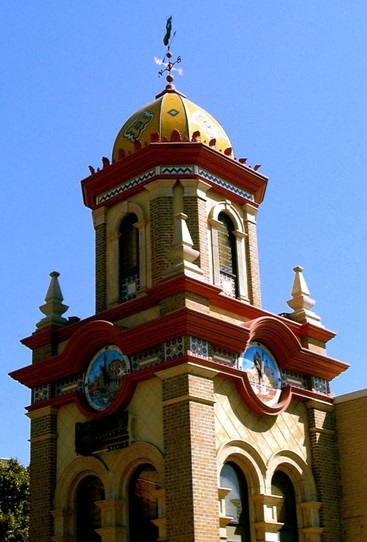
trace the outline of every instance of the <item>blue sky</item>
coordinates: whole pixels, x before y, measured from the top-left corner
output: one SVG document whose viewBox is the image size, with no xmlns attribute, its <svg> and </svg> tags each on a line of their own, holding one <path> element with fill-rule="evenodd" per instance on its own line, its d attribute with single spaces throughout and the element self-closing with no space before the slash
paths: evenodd
<svg viewBox="0 0 367 542">
<path fill-rule="evenodd" d="M 1 418 L 0 457 L 18 457 L 23 464 L 28 464 L 29 425 L 23 408 L 30 403 L 29 391 L 8 377 L 8 373 L 31 362 L 31 352 L 18 341 L 31 334 L 42 315 L 37 307 L 43 304 L 51 271 L 59 271 L 64 303 L 70 307 L 65 316 L 86 317 L 94 312 L 94 235 L 90 211 L 83 206 L 79 181 L 88 176 L 88 165 L 99 166 L 101 157 L 111 155 L 114 140 L 125 119 L 164 88 L 164 80 L 158 78 L 153 56 L 164 56 L 163 37 L 166 17 L 172 15 L 175 35 L 171 51 L 182 56 L 183 77 L 176 76 L 176 87 L 212 114 L 226 129 L 237 157 L 247 157 L 249 164 L 262 163 L 261 172 L 269 177 L 267 193 L 258 215 L 258 237 L 264 308 L 275 313 L 286 312 L 293 279 L 293 267 L 300 264 L 324 326 L 338 333 L 328 346 L 328 355 L 352 364 L 350 369 L 331 384 L 335 395 L 367 387 L 363 349 L 366 345 L 365 314 L 367 295 L 365 276 L 367 223 L 367 136 L 367 3 L 361 0 L 283 0 L 171 1 L 63 0 L 43 1 L 5 0 L 0 7 L 1 24 L 0 47 L 1 82 L 0 89 L 0 153 L 2 256 L 0 275 L 2 290 L 2 345 L 0 414 Z"/>
</svg>

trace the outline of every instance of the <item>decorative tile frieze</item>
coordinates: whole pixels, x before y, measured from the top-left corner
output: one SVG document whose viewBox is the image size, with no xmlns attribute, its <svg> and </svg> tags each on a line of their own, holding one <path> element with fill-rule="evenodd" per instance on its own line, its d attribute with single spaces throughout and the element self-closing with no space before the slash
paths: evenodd
<svg viewBox="0 0 367 542">
<path fill-rule="evenodd" d="M 105 202 L 123 193 L 127 190 L 140 184 L 152 178 L 157 175 L 164 177 L 166 175 L 192 175 L 190 174 L 200 175 L 202 178 L 250 201 L 255 201 L 254 195 L 220 178 L 206 170 L 200 168 L 194 165 L 170 165 L 166 166 L 158 166 L 149 170 L 138 176 L 128 180 L 112 189 L 97 196 L 96 201 L 97 205 Z"/>
<path fill-rule="evenodd" d="M 208 359 L 209 355 L 209 349 L 208 342 L 204 340 L 194 337 L 190 336 L 189 341 L 189 348 L 191 355 L 206 359 Z"/>
<path fill-rule="evenodd" d="M 227 352 L 221 349 L 215 348 L 213 348 L 213 352 L 212 357 L 213 361 L 227 366 L 233 367 L 237 367 L 237 363 L 238 357 L 237 353 Z"/>
<path fill-rule="evenodd" d="M 329 393 L 329 386 L 328 381 L 323 378 L 316 376 L 311 376 L 310 379 L 310 384 L 312 391 L 326 395 Z"/>
<path fill-rule="evenodd" d="M 155 169 L 153 168 L 140 175 L 123 183 L 111 190 L 100 195 L 96 199 L 96 204 L 100 204 L 113 198 L 116 196 L 121 194 L 127 190 L 140 184 L 151 178 L 155 175 Z"/>
<path fill-rule="evenodd" d="M 137 294 L 140 289 L 140 278 L 138 273 L 133 275 L 122 280 L 121 285 L 121 301 L 125 302 L 126 301 L 133 299 L 137 296 Z"/>
<path fill-rule="evenodd" d="M 304 376 L 297 373 L 292 372 L 288 371 L 281 371 L 281 386 L 282 388 L 286 386 L 292 386 L 300 388 L 307 389 L 307 380 Z"/>
<path fill-rule="evenodd" d="M 161 173 L 162 175 L 183 174 L 193 174 L 194 172 L 194 166 L 162 166 L 161 169 Z"/>
<path fill-rule="evenodd" d="M 141 352 L 138 354 L 131 356 L 130 359 L 132 370 L 134 372 L 155 364 L 159 363 L 161 359 L 161 351 L 160 347 L 155 347 L 157 348 L 150 349 L 146 351 Z"/>
<path fill-rule="evenodd" d="M 222 271 L 220 271 L 220 285 L 222 289 L 224 294 L 230 297 L 235 298 L 237 297 L 236 288 L 236 281 L 235 277 L 234 277 L 229 274 Z"/>
<path fill-rule="evenodd" d="M 76 375 L 66 379 L 60 381 L 56 383 L 55 388 L 55 395 L 56 397 L 64 395 L 75 391 L 79 391 L 83 390 L 83 375 L 79 374 L 81 375 Z"/>
<path fill-rule="evenodd" d="M 179 337 L 172 339 L 164 343 L 164 356 L 166 361 L 170 360 L 175 359 L 184 355 L 184 338 L 182 337 Z"/>
<path fill-rule="evenodd" d="M 255 201 L 254 195 L 241 189 L 238 187 L 222 179 L 203 169 L 198 168 L 198 174 L 205 179 L 235 194 L 245 198 L 251 201 Z"/>
<path fill-rule="evenodd" d="M 235 353 L 225 351 L 214 346 L 206 340 L 192 336 L 181 336 L 169 340 L 153 348 L 135 354 L 130 357 L 131 372 L 136 372 L 144 369 L 148 367 L 179 358 L 187 353 L 198 358 L 209 360 L 227 367 L 239 368 L 238 362 L 239 356 Z M 32 390 L 32 403 L 34 404 L 49 400 L 55 397 L 60 397 L 78 391 L 84 394 L 84 374 L 79 374 L 60 380 L 54 384 L 50 383 L 37 386 Z M 280 370 L 281 388 L 288 386 L 303 389 L 308 389 L 320 394 L 329 395 L 329 382 L 323 378 L 316 376 L 308 376 L 289 371 Z"/>
<path fill-rule="evenodd" d="M 36 386 L 32 391 L 32 403 L 36 403 L 50 399 L 51 395 L 51 391 L 50 386 L 49 384 L 42 384 L 44 385 Z"/>
</svg>

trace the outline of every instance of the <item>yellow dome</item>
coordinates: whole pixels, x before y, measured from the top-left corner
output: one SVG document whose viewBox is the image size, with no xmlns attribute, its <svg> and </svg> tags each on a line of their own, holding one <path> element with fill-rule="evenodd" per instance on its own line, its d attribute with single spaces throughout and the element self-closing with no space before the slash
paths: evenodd
<svg viewBox="0 0 367 542">
<path fill-rule="evenodd" d="M 136 142 L 144 146 L 154 141 L 172 141 L 172 131 L 178 131 L 182 141 L 190 141 L 196 136 L 196 140 L 209 144 L 222 152 L 226 151 L 227 155 L 232 156 L 230 140 L 221 125 L 205 110 L 191 102 L 183 95 L 168 85 L 165 91 L 158 95 L 155 100 L 135 112 L 123 125 L 115 141 L 112 158 L 115 161 L 134 152 L 136 148 Z"/>
</svg>

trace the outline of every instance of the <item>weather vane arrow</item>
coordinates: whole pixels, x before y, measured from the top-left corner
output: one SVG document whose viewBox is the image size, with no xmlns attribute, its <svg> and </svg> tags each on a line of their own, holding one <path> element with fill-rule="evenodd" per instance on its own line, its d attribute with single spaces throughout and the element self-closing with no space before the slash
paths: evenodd
<svg viewBox="0 0 367 542">
<path fill-rule="evenodd" d="M 173 71 L 177 71 L 179 75 L 183 75 L 183 69 L 175 66 L 181 62 L 181 58 L 179 55 L 174 62 L 171 61 L 172 55 L 170 48 L 173 39 L 176 33 L 174 32 L 171 39 L 172 31 L 172 16 L 167 18 L 166 25 L 166 31 L 163 40 L 163 44 L 167 47 L 167 51 L 163 59 L 157 58 L 159 57 L 154 57 L 155 63 L 165 67 L 158 72 L 158 76 L 162 76 L 165 72 L 169 72 L 166 78 L 167 82 L 172 83 L 174 79 L 171 72 Z"/>
<path fill-rule="evenodd" d="M 171 35 L 172 27 L 172 16 L 171 16 L 167 18 L 166 27 L 166 33 L 163 39 L 163 42 L 166 47 L 169 46 L 170 39 Z"/>
</svg>

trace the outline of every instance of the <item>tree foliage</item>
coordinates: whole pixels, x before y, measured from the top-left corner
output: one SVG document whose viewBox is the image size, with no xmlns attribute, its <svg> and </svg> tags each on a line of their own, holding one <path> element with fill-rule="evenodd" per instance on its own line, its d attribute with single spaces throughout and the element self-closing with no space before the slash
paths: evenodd
<svg viewBox="0 0 367 542">
<path fill-rule="evenodd" d="M 0 540 L 3 542 L 28 542 L 29 518 L 29 471 L 14 458 L 9 460 L 0 460 Z"/>
</svg>

